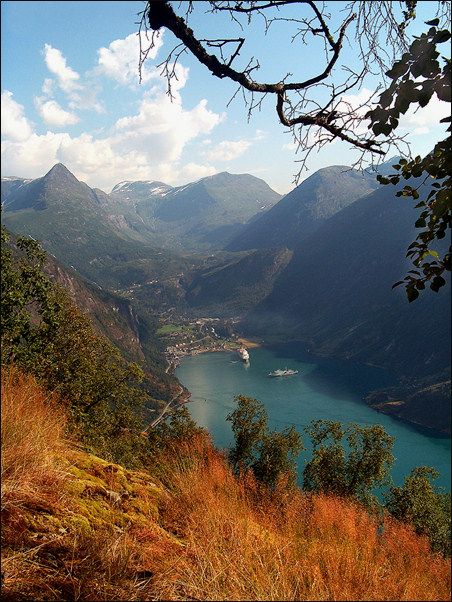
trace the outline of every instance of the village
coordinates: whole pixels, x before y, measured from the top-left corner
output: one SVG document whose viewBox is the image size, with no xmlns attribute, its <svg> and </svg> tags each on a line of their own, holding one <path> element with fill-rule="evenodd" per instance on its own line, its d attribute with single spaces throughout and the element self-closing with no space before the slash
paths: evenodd
<svg viewBox="0 0 452 602">
<path fill-rule="evenodd" d="M 225 351 L 236 351 L 245 343 L 233 332 L 233 322 L 222 320 L 218 318 L 200 318 L 192 320 L 182 318 L 178 323 L 170 322 L 162 326 L 156 333 L 166 342 L 166 350 L 165 354 L 170 368 L 175 368 L 179 363 L 181 357 L 208 352 Z"/>
</svg>

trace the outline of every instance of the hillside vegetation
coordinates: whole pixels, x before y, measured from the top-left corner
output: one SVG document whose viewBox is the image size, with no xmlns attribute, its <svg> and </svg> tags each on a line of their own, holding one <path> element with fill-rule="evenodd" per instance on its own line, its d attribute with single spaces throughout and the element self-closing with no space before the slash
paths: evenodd
<svg viewBox="0 0 452 602">
<path fill-rule="evenodd" d="M 165 406 L 167 419 L 144 431 L 146 411 L 153 402 L 150 372 L 146 378 L 139 366 L 124 359 L 116 347 L 96 333 L 90 320 L 72 303 L 64 289 L 49 280 L 43 270 L 45 255 L 33 239 L 18 238 L 14 254 L 5 231 L 2 227 L 2 287 L 1 310 L 2 364 L 1 416 L 2 526 L 2 597 L 6 600 L 363 600 L 449 600 L 450 564 L 450 495 L 436 491 L 429 482 L 437 476 L 428 466 L 415 469 L 402 487 L 390 488 L 384 506 L 372 499 L 372 490 L 385 481 L 392 462 L 392 439 L 379 426 L 363 427 L 318 420 L 305 429 L 313 443 L 313 455 L 304 472 L 304 491 L 295 487 L 294 458 L 303 444 L 293 425 L 281 431 L 269 430 L 265 407 L 257 400 L 237 395 L 237 409 L 228 416 L 237 444 L 224 454 L 215 449 L 208 434 L 192 421 L 185 406 L 180 407 L 183 388 Z"/>
<path fill-rule="evenodd" d="M 124 466 L 84 451 L 74 433 L 67 435 L 68 412 L 56 397 L 39 386 L 34 379 L 13 368 L 2 371 L 2 596 L 4 600 L 402 600 L 450 600 L 450 564 L 429 550 L 428 540 L 415 534 L 411 527 L 387 517 L 381 523 L 354 502 L 325 494 L 304 495 L 300 490 L 286 490 L 283 485 L 272 492 L 259 486 L 249 474 L 235 479 L 224 456 L 214 449 L 208 436 L 200 430 L 167 444 L 141 470 L 127 470 Z"/>
</svg>

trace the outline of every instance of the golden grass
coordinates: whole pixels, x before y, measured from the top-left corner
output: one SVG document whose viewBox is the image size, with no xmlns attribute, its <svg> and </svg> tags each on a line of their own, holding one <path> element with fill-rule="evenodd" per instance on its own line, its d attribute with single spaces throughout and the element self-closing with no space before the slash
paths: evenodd
<svg viewBox="0 0 452 602">
<path fill-rule="evenodd" d="M 2 369 L 1 396 L 1 467 L 2 489 L 2 509 L 12 496 L 16 497 L 26 492 L 30 494 L 48 484 L 55 488 L 55 481 L 61 478 L 57 460 L 58 453 L 65 447 L 64 439 L 67 422 L 67 412 L 56 399 L 39 387 L 33 377 L 22 374 L 12 365 L 10 369 Z"/>
<path fill-rule="evenodd" d="M 178 488 L 162 513 L 166 529 L 173 529 L 185 543 L 185 549 L 176 557 L 167 557 L 148 599 L 184 600 L 188 599 L 205 600 L 450 600 L 450 567 L 448 562 L 430 552 L 428 542 L 400 523 L 388 519 L 381 534 L 377 523 L 364 509 L 347 501 L 330 496 L 317 495 L 307 498 L 299 489 L 291 493 L 283 489 L 273 495 L 267 494 L 257 503 L 256 491 L 258 487 L 249 476 L 247 482 L 235 483 L 224 459 L 205 441 L 198 439 L 190 448 L 199 460 L 189 469 L 177 470 L 185 453 L 174 453 L 164 461 L 170 467 L 172 484 Z"/>
<path fill-rule="evenodd" d="M 450 600 L 450 563 L 430 552 L 428 542 L 406 526 L 388 518 L 382 528 L 363 508 L 349 501 L 325 495 L 305 496 L 301 490 L 290 491 L 282 484 L 276 492 L 262 491 L 250 474 L 237 483 L 224 459 L 205 434 L 173 445 L 143 472 L 129 471 L 71 447 L 64 439 L 65 411 L 38 387 L 34 380 L 13 370 L 2 373 L 2 471 L 5 503 L 2 514 L 2 570 L 5 577 L 1 596 L 6 600 L 298 600 Z M 106 494 L 107 490 L 125 494 L 121 499 Z"/>
</svg>

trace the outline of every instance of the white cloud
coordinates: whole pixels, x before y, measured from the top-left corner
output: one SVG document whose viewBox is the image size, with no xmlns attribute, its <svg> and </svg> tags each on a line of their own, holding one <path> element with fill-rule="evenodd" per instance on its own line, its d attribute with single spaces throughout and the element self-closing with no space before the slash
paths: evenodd
<svg viewBox="0 0 452 602">
<path fill-rule="evenodd" d="M 86 182 L 93 187 L 98 187 L 108 191 L 121 179 L 156 179 L 153 168 L 148 163 L 145 156 L 137 152 L 132 152 L 120 154 L 113 149 L 108 139 L 100 140 L 94 140 L 88 133 L 72 139 L 68 133 L 56 133 L 48 132 L 44 135 L 38 135 L 34 133 L 24 142 L 18 142 L 10 140 L 2 140 L 2 173 L 6 175 L 15 175 L 20 177 L 33 178 L 41 177 L 54 165 L 59 162 L 63 163 L 78 178 Z M 166 174 L 171 173 L 167 169 Z"/>
<path fill-rule="evenodd" d="M 225 116 L 208 109 L 205 98 L 189 110 L 184 108 L 180 91 L 187 81 L 188 69 L 176 64 L 177 81 L 174 81 L 171 100 L 166 93 L 166 81 L 152 67 L 146 73 L 147 81 L 155 84 L 143 93 L 135 114 L 124 115 L 108 130 L 104 127 L 90 133 L 84 132 L 77 136 L 49 131 L 44 135 L 38 135 L 24 115 L 24 108 L 13 100 L 11 92 L 5 92 L 2 98 L 5 140 L 2 144 L 2 166 L 4 174 L 22 177 L 41 177 L 56 163 L 61 162 L 80 179 L 92 186 L 110 190 L 121 179 L 158 179 L 174 185 L 216 173 L 210 164 L 198 165 L 193 155 L 182 162 L 183 152 L 192 140 L 209 135 Z M 42 119 L 49 127 L 62 128 L 76 123 L 79 118 L 74 109 L 104 110 L 96 97 L 98 92 L 89 80 L 83 80 L 68 64 L 60 51 L 46 43 L 43 55 L 52 76 L 43 82 L 42 95 L 35 97 L 35 106 Z M 98 64 L 87 76 L 97 75 L 95 85 L 100 86 L 98 77 L 101 73 L 118 82 L 130 84 L 135 76 L 137 67 L 137 38 L 134 34 L 123 40 L 117 40 L 99 52 Z M 67 105 L 53 98 L 57 86 L 66 95 Z"/>
<path fill-rule="evenodd" d="M 45 102 L 43 98 L 35 98 L 35 105 L 39 114 L 46 124 L 58 127 L 63 127 L 77 123 L 80 119 L 75 114 L 64 110 L 56 101 L 52 100 Z"/>
<path fill-rule="evenodd" d="M 110 78 L 123 85 L 132 84 L 137 84 L 139 81 L 139 71 L 140 43 L 138 34 L 134 33 L 129 35 L 124 39 L 119 39 L 112 42 L 108 48 L 103 47 L 98 50 L 98 62 L 91 75 L 103 75 Z M 149 68 L 148 63 L 144 63 L 141 72 L 142 82 L 145 83 L 160 76 L 159 71 L 155 69 Z M 162 44 L 162 35 L 155 36 L 155 45 L 150 51 L 148 55 L 148 59 L 154 58 Z M 149 43 L 143 33 L 142 38 L 142 44 Z"/>
<path fill-rule="evenodd" d="M 11 91 L 6 90 L 2 92 L 1 101 L 1 134 L 7 136 L 11 141 L 19 142 L 27 140 L 32 135 L 32 128 L 30 123 L 23 113 L 24 111 L 24 107 L 15 101 L 13 100 Z"/>
<path fill-rule="evenodd" d="M 257 129 L 255 135 L 254 139 L 257 141 L 263 140 L 267 139 L 268 135 L 268 132 L 263 130 Z"/>
<path fill-rule="evenodd" d="M 53 96 L 53 91 L 56 81 L 50 78 L 46 78 L 42 87 L 42 91 L 45 96 L 49 97 Z"/>
<path fill-rule="evenodd" d="M 137 115 L 122 118 L 117 121 L 115 127 L 115 147 L 130 150 L 137 149 L 147 154 L 150 161 L 160 162 L 175 161 L 179 159 L 186 144 L 194 138 L 202 134 L 208 134 L 221 121 L 222 117 L 206 108 L 207 100 L 200 101 L 196 107 L 189 111 L 183 109 L 181 99 L 177 92 L 172 101 L 163 93 L 152 94 L 148 92 L 144 96 Z"/>
<path fill-rule="evenodd" d="M 222 141 L 213 148 L 202 152 L 202 155 L 213 161 L 229 161 L 242 155 L 252 144 L 250 141 L 241 140 L 237 141 Z"/>
<path fill-rule="evenodd" d="M 158 179 L 171 184 L 178 184 L 182 180 L 188 181 L 215 173 L 214 167 L 197 165 L 193 161 L 180 168 L 179 161 L 186 144 L 195 137 L 211 131 L 220 120 L 221 116 L 209 111 L 204 100 L 190 111 L 183 110 L 180 100 L 172 103 L 165 94 L 144 98 L 136 116 L 121 118 L 111 136 L 96 139 L 92 134 L 84 133 L 77 137 L 72 137 L 67 133 L 48 133 L 40 136 L 33 132 L 23 114 L 23 107 L 12 101 L 8 92 L 5 98 L 13 107 L 24 122 L 23 134 L 18 138 L 16 129 L 8 130 L 9 140 L 2 141 L 2 165 L 4 174 L 25 177 L 40 177 L 57 162 L 61 162 L 80 179 L 95 187 L 110 189 L 121 179 Z M 58 113 L 51 100 L 41 106 L 55 109 L 51 116 L 69 114 L 61 109 L 62 114 Z"/>
<path fill-rule="evenodd" d="M 213 175 L 218 172 L 213 166 L 207 165 L 201 165 L 191 162 L 182 167 L 179 174 L 179 178 L 189 182 L 197 180 L 208 176 Z"/>
<path fill-rule="evenodd" d="M 46 65 L 50 72 L 55 75 L 59 87 L 67 96 L 69 103 L 69 108 L 72 110 L 78 109 L 93 110 L 99 113 L 104 113 L 105 109 L 101 103 L 97 101 L 98 90 L 81 81 L 80 75 L 70 67 L 66 65 L 66 60 L 60 50 L 54 48 L 46 43 L 43 52 Z M 53 89 L 56 81 L 46 77 L 42 89 L 43 93 L 48 97 L 53 96 Z"/>
<path fill-rule="evenodd" d="M 66 65 L 66 60 L 63 56 L 60 50 L 54 48 L 48 44 L 45 44 L 44 51 L 45 62 L 47 67 L 57 78 L 60 87 L 65 93 L 70 93 L 81 88 L 79 81 L 80 75 L 71 68 Z"/>
<path fill-rule="evenodd" d="M 102 102 L 98 102 L 97 98 L 98 90 L 93 89 L 86 87 L 79 92 L 75 92 L 70 95 L 69 100 L 69 107 L 73 110 L 91 110 L 101 114 L 106 112 Z"/>
<path fill-rule="evenodd" d="M 424 134 L 429 133 L 431 128 L 440 125 L 440 120 L 450 115 L 450 107 L 449 103 L 439 100 L 435 94 L 425 108 L 416 108 L 413 104 L 406 114 L 401 116 L 399 127 L 410 131 L 414 135 Z"/>
<path fill-rule="evenodd" d="M 376 98 L 376 92 L 363 87 L 358 94 L 350 94 L 342 96 L 336 110 L 346 112 L 352 109 L 362 118 L 372 106 L 372 99 Z"/>
<path fill-rule="evenodd" d="M 297 142 L 293 141 L 292 142 L 283 144 L 281 148 L 283 149 L 281 150 L 287 150 L 292 151 L 292 152 L 297 150 L 298 146 Z"/>
<path fill-rule="evenodd" d="M 47 131 L 46 135 L 37 136 L 34 132 L 24 141 L 6 140 L 2 141 L 1 147 L 2 155 L 2 172 L 6 175 L 15 175 L 19 177 L 32 178 L 36 178 L 43 175 L 57 162 L 56 155 L 62 140 L 69 135 L 63 133 L 55 134 Z"/>
</svg>

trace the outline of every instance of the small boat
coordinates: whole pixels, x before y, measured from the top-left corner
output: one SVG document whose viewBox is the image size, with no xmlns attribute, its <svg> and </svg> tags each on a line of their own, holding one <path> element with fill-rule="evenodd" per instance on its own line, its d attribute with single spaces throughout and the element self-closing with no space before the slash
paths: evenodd
<svg viewBox="0 0 452 602">
<path fill-rule="evenodd" d="M 249 360 L 249 354 L 248 350 L 244 347 L 242 347 L 237 350 L 237 354 L 238 353 L 240 359 L 245 362 Z"/>
<path fill-rule="evenodd" d="M 273 377 L 285 376 L 297 374 L 299 370 L 293 370 L 286 367 L 284 370 L 278 369 L 273 372 L 269 372 L 268 376 Z"/>
</svg>

